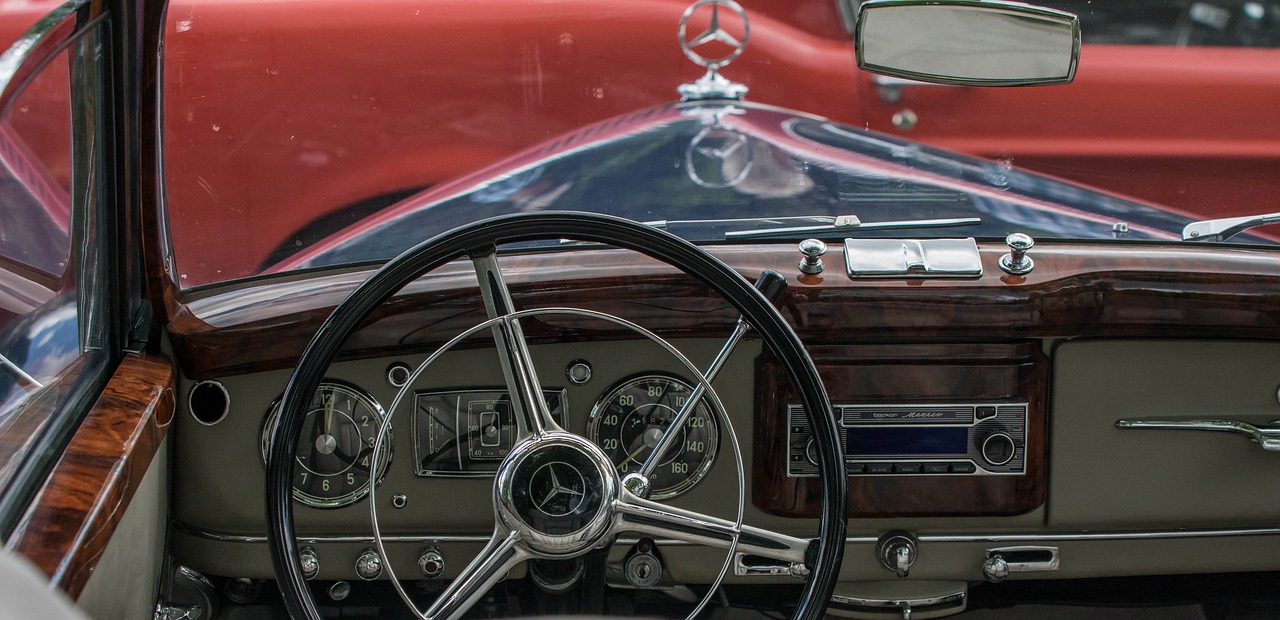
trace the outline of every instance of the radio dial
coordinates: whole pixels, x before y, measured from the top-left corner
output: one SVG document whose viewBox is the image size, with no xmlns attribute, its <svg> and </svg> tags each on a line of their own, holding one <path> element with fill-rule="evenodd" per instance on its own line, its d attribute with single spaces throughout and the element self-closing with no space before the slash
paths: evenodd
<svg viewBox="0 0 1280 620">
<path fill-rule="evenodd" d="M 1008 434 L 1001 432 L 992 434 L 985 439 L 981 447 L 981 453 L 983 458 L 988 464 L 998 466 L 1007 464 L 1013 459 L 1015 451 L 1015 443 Z"/>
<path fill-rule="evenodd" d="M 814 439 L 810 438 L 806 443 L 804 453 L 806 460 L 812 465 L 817 466 L 816 443 Z"/>
</svg>

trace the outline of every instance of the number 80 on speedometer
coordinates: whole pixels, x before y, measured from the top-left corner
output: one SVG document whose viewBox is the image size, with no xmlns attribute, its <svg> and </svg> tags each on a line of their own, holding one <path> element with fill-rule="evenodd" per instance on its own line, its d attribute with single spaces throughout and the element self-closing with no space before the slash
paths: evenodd
<svg viewBox="0 0 1280 620">
<path fill-rule="evenodd" d="M 626 380 L 610 389 L 593 407 L 588 424 L 588 435 L 609 457 L 622 475 L 639 471 L 692 393 L 692 388 L 683 381 L 667 375 L 646 375 Z M 682 426 L 674 431 L 679 433 L 674 444 L 660 459 L 649 477 L 652 499 L 665 499 L 677 496 L 692 488 L 703 478 L 714 462 L 719 438 L 718 426 L 708 398 L 698 402 Z"/>
</svg>

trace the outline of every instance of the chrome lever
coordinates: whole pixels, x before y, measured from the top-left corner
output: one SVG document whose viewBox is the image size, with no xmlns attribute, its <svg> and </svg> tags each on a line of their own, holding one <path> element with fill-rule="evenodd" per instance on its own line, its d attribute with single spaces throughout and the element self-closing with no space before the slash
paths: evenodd
<svg viewBox="0 0 1280 620">
<path fill-rule="evenodd" d="M 1280 421 L 1270 421 L 1266 423 L 1253 423 L 1240 420 L 1208 419 L 1169 420 L 1165 419 L 1121 419 L 1116 422 L 1116 427 L 1126 429 L 1184 430 L 1228 432 L 1244 435 L 1267 451 L 1280 451 Z"/>
<path fill-rule="evenodd" d="M 1259 226 L 1280 223 L 1280 212 L 1266 214 L 1198 221 L 1186 225 L 1183 230 L 1182 237 L 1183 241 L 1200 241 L 1221 242 L 1249 229 Z"/>
</svg>

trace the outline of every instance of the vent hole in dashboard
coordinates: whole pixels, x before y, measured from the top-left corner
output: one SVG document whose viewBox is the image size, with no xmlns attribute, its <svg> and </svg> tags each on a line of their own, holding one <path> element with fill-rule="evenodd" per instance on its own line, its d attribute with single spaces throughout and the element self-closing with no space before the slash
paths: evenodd
<svg viewBox="0 0 1280 620">
<path fill-rule="evenodd" d="M 189 410 L 194 419 L 203 425 L 210 426 L 217 424 L 225 418 L 229 409 L 229 396 L 224 386 L 216 381 L 201 381 L 191 388 L 189 395 Z"/>
</svg>

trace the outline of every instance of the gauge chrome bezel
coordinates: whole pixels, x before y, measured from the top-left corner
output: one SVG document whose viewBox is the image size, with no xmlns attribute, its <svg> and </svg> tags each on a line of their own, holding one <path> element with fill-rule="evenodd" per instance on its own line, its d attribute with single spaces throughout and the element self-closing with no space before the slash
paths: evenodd
<svg viewBox="0 0 1280 620">
<path fill-rule="evenodd" d="M 321 509 L 329 509 L 345 507 L 360 501 L 367 495 L 373 482 L 381 482 L 393 457 L 393 451 L 389 445 L 386 451 L 379 454 L 379 459 L 369 473 L 368 480 L 350 492 L 330 498 L 316 496 L 301 490 L 291 482 L 292 493 L 294 500 L 304 505 Z M 388 423 L 385 411 L 379 402 L 364 389 L 352 383 L 338 379 L 326 378 L 320 382 L 316 392 L 335 390 L 346 394 L 373 412 L 375 419 L 372 432 L 374 437 L 378 436 L 383 425 Z M 265 468 L 267 452 L 270 444 L 271 431 L 279 411 L 280 398 L 278 396 L 271 404 L 263 422 L 260 443 L 260 452 L 261 462 Z M 393 430 L 388 426 L 384 434 L 390 439 Z M 304 418 L 313 415 L 315 411 L 308 411 Z"/>
<path fill-rule="evenodd" d="M 654 500 L 664 500 L 678 497 L 691 490 L 701 482 L 710 471 L 718 457 L 721 422 L 727 415 L 718 405 L 718 399 L 711 399 L 703 397 L 702 402 L 708 408 L 710 428 L 708 435 L 708 445 L 701 463 L 680 483 L 664 489 L 654 489 L 648 497 Z M 626 378 L 616 383 L 603 393 L 593 406 L 588 417 L 585 435 L 591 442 L 600 448 L 599 427 L 600 417 L 607 408 L 609 402 L 623 390 L 640 382 L 657 380 L 674 382 L 690 392 L 694 389 L 692 384 L 680 376 L 670 373 L 651 371 Z"/>
</svg>

